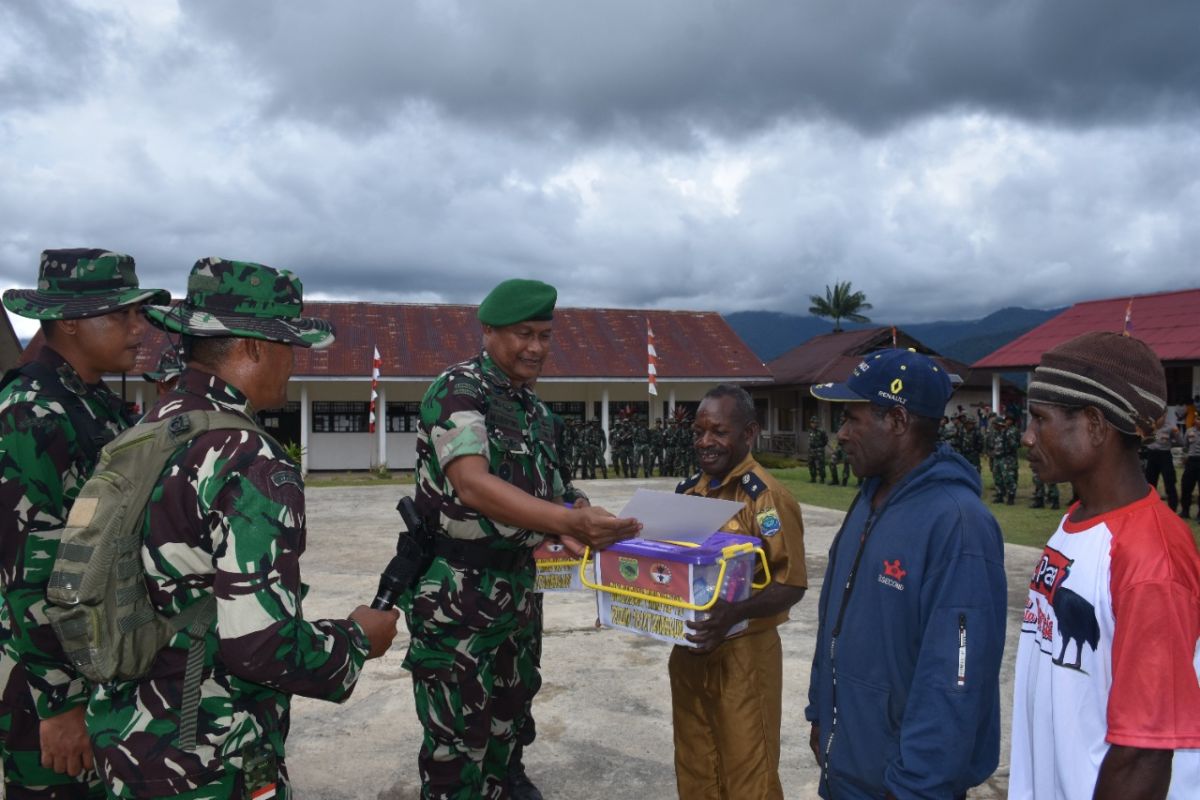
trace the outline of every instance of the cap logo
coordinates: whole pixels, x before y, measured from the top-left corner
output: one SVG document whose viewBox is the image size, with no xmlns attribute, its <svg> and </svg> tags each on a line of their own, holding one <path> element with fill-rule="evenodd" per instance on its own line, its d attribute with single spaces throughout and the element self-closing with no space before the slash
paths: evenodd
<svg viewBox="0 0 1200 800">
<path fill-rule="evenodd" d="M 903 381 L 899 378 L 897 378 L 892 381 L 890 385 L 890 389 L 891 393 L 896 394 L 900 393 L 903 389 Z"/>
</svg>

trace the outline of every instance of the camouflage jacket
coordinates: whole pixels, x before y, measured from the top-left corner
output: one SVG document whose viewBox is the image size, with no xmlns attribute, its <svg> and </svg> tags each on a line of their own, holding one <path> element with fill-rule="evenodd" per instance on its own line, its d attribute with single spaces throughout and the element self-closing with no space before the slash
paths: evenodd
<svg viewBox="0 0 1200 800">
<path fill-rule="evenodd" d="M 817 454 L 823 454 L 829 440 L 828 435 L 824 430 L 810 428 L 808 432 L 808 445 L 810 455 Z"/>
<path fill-rule="evenodd" d="M 450 538 L 487 539 L 497 548 L 536 547 L 543 539 L 542 533 L 509 527 L 485 517 L 460 502 L 443 468 L 460 455 L 477 455 L 487 458 L 490 472 L 534 497 L 549 500 L 563 495 L 563 485 L 557 469 L 553 425 L 548 409 L 528 387 L 516 388 L 485 350 L 480 356 L 450 367 L 432 383 L 421 401 L 416 464 L 416 506 L 424 518 L 436 521 Z"/>
<path fill-rule="evenodd" d="M 298 569 L 306 538 L 303 484 L 296 467 L 272 438 L 242 431 L 213 430 L 199 436 L 169 459 L 144 514 L 142 555 L 151 602 L 169 617 L 210 593 L 217 597 L 217 621 L 208 631 L 195 752 L 178 749 L 179 709 L 189 638 L 182 632 L 159 654 L 146 679 L 108 683 L 94 689 L 88 711 L 88 725 L 100 771 L 114 797 L 171 796 L 214 781 L 266 747 L 282 760 L 292 693 L 340 702 L 352 693 L 370 645 L 358 625 L 348 620 L 305 620 L 301 605 L 304 589 Z M 166 394 L 146 416 L 151 421 L 198 409 L 222 409 L 254 417 L 245 395 L 218 378 L 198 369 L 187 369 L 173 392 Z"/>
<path fill-rule="evenodd" d="M 1021 436 L 1021 432 L 1014 423 L 996 430 L 992 442 L 992 454 L 997 457 L 1006 458 L 1018 456 Z"/>
<path fill-rule="evenodd" d="M 82 399 L 82 409 L 91 416 L 93 431 L 78 431 L 62 401 L 48 396 L 37 379 L 22 375 L 0 391 L 0 584 L 4 597 L 0 609 L 0 638 L 3 644 L 0 666 L 5 705 L 31 702 L 39 717 L 46 718 L 87 703 L 87 686 L 68 662 L 46 616 L 46 588 L 67 514 L 76 496 L 95 466 L 99 441 L 109 441 L 132 422 L 121 400 L 102 383 L 86 386 L 78 374 L 56 351 L 44 346 L 33 360 L 59 375 L 64 387 Z"/>
</svg>

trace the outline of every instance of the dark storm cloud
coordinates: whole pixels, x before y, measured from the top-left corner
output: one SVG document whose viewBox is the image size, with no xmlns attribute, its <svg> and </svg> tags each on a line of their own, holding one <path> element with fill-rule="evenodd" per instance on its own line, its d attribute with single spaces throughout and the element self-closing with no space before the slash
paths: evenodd
<svg viewBox="0 0 1200 800">
<path fill-rule="evenodd" d="M 698 127 L 732 136 L 788 119 L 824 117 L 875 133 L 928 114 L 955 109 L 978 109 L 1071 125 L 1107 124 L 1195 113 L 1200 102 L 1200 5 L 1192 0 L 1146 4 L 1118 0 L 866 2 L 752 2 L 677 0 L 657 2 L 452 2 L 353 4 L 184 0 L 185 13 L 205 26 L 216 40 L 235 43 L 253 76 L 266 78 L 274 113 L 331 121 L 363 134 L 412 103 L 430 103 L 456 117 L 504 123 L 534 134 L 547 121 L 565 120 L 585 133 L 673 135 Z"/>
</svg>

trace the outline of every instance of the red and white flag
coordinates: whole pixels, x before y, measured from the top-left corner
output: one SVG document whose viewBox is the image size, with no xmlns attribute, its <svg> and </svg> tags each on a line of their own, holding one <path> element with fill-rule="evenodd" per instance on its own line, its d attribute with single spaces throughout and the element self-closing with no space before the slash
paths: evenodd
<svg viewBox="0 0 1200 800">
<path fill-rule="evenodd" d="M 378 395 L 377 388 L 380 375 L 381 361 L 381 356 L 377 347 L 375 347 L 373 356 L 371 389 L 369 409 L 369 432 L 374 433 L 376 429 L 376 406 Z"/>
<path fill-rule="evenodd" d="M 657 397 L 656 380 L 657 371 L 656 367 L 657 361 L 657 356 L 654 343 L 654 334 L 651 326 L 649 320 L 647 320 L 647 334 L 648 374 L 648 393 Z"/>
</svg>

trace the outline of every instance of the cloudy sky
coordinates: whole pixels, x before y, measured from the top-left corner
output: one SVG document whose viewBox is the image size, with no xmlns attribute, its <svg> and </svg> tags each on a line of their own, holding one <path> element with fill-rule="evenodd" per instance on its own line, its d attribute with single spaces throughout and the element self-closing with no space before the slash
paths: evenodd
<svg viewBox="0 0 1200 800">
<path fill-rule="evenodd" d="M 808 295 L 848 279 L 875 304 L 874 319 L 899 322 L 977 317 L 1007 305 L 1050 307 L 1086 298 L 1200 286 L 1200 3 L 1114 0 L 779 0 L 530 0 L 317 2 L 313 0 L 23 0 L 0 5 L 0 287 L 33 285 L 41 248 L 96 245 L 134 254 L 143 283 L 182 293 L 191 263 L 204 254 L 252 260 L 297 271 L 312 298 L 474 303 L 500 278 L 521 275 L 550 280 L 568 305 L 806 312 Z"/>
</svg>

